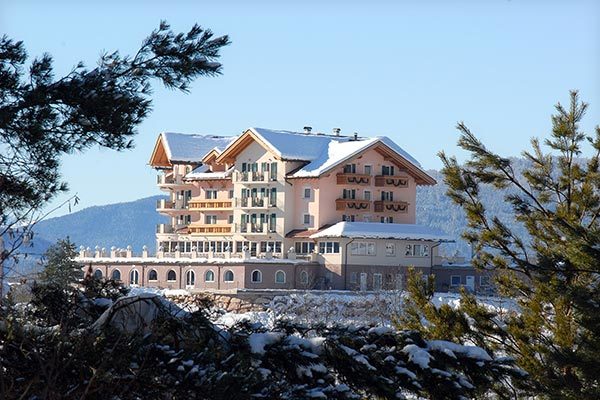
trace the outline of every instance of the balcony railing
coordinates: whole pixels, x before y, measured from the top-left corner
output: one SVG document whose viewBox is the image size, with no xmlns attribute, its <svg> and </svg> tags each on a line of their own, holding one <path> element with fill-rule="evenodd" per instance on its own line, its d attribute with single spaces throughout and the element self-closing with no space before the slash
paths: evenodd
<svg viewBox="0 0 600 400">
<path fill-rule="evenodd" d="M 243 197 L 235 200 L 236 207 L 247 208 L 259 208 L 276 207 L 277 203 L 276 199 L 272 199 L 268 197 Z"/>
<path fill-rule="evenodd" d="M 349 210 L 361 212 L 362 211 L 370 211 L 371 207 L 371 201 L 369 200 L 349 199 L 345 199 L 341 198 L 336 200 L 336 210 L 340 211 L 345 210 Z"/>
<path fill-rule="evenodd" d="M 238 172 L 237 175 L 237 181 L 240 182 L 266 182 L 269 178 L 270 176 L 268 172 L 255 172 L 248 171 L 244 172 Z"/>
<path fill-rule="evenodd" d="M 392 176 L 380 175 L 375 177 L 375 186 L 380 187 L 388 186 L 393 187 L 404 188 L 408 187 L 409 183 L 408 177 L 404 176 Z"/>
<path fill-rule="evenodd" d="M 338 185 L 370 185 L 371 180 L 371 176 L 367 174 L 347 173 L 338 173 L 336 176 Z"/>
<path fill-rule="evenodd" d="M 160 210 L 163 209 L 171 209 L 175 206 L 174 205 L 173 201 L 168 200 L 164 199 L 159 199 L 161 200 L 157 200 L 156 207 L 156 208 Z"/>
<path fill-rule="evenodd" d="M 386 212 L 407 213 L 408 211 L 408 203 L 400 201 L 374 201 L 374 212 Z"/>
<path fill-rule="evenodd" d="M 193 224 L 188 226 L 188 232 L 191 234 L 216 235 L 219 234 L 228 234 L 232 232 L 232 224 Z"/>
<path fill-rule="evenodd" d="M 208 200 L 202 199 L 203 200 L 196 199 L 192 199 L 189 203 L 189 209 L 194 211 L 213 210 L 226 210 L 232 208 L 232 200 L 224 200 L 206 199 Z"/>
<path fill-rule="evenodd" d="M 267 223 L 247 223 L 243 224 L 235 224 L 235 233 L 243 233 L 247 234 L 254 233 L 272 233 L 276 231 L 275 227 Z"/>
<path fill-rule="evenodd" d="M 174 178 L 172 174 L 164 175 L 166 174 L 160 174 L 158 175 L 157 176 L 157 184 L 160 185 L 172 185 L 180 183 L 179 181 Z"/>
<path fill-rule="evenodd" d="M 174 227 L 172 225 L 168 224 L 157 224 L 156 229 L 156 233 L 161 234 L 167 234 L 174 233 L 175 231 Z"/>
</svg>

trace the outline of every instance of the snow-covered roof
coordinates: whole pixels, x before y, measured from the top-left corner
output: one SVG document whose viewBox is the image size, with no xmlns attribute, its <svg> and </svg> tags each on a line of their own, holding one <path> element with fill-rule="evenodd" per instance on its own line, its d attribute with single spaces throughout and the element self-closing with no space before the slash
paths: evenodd
<svg viewBox="0 0 600 400">
<path fill-rule="evenodd" d="M 170 132 L 161 132 L 164 146 L 168 159 L 172 162 L 200 162 L 207 153 L 215 148 L 220 151 L 229 145 L 236 137 L 228 136 L 203 135 L 175 133 Z"/>
<path fill-rule="evenodd" d="M 332 226 L 310 236 L 313 239 L 335 237 L 354 238 L 377 239 L 416 240 L 444 242 L 452 242 L 453 240 L 448 234 L 436 228 L 414 224 L 397 224 L 369 222 L 340 222 Z"/>
<path fill-rule="evenodd" d="M 234 168 L 232 167 L 225 171 L 211 172 L 208 165 L 201 165 L 190 172 L 184 176 L 183 180 L 210 179 L 225 179 L 231 176 Z"/>
<path fill-rule="evenodd" d="M 287 160 L 310 161 L 317 159 L 332 141 L 350 141 L 349 137 L 318 134 L 308 134 L 304 133 L 280 130 L 274 130 L 262 128 L 248 128 L 255 134 L 279 156 L 283 159 Z"/>
<path fill-rule="evenodd" d="M 83 264 L 151 264 L 155 265 L 170 264 L 183 264 L 190 265 L 213 264 L 244 264 L 248 263 L 269 264 L 301 264 L 310 263 L 310 261 L 297 259 L 269 258 L 258 258 L 254 257 L 245 259 L 239 258 L 193 258 L 183 257 L 179 258 L 171 257 L 164 257 L 160 258 L 154 257 L 75 257 L 76 261 Z"/>
</svg>

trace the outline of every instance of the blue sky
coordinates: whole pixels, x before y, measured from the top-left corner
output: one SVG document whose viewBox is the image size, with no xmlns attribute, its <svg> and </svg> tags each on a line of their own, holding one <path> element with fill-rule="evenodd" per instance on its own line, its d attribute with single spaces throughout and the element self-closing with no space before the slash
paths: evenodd
<svg viewBox="0 0 600 400">
<path fill-rule="evenodd" d="M 122 153 L 100 149 L 65 157 L 62 169 L 64 178 L 81 199 L 80 207 L 132 200 L 159 193 L 155 185 L 155 172 L 146 165 L 159 131 L 233 135 L 250 126 L 297 130 L 308 124 L 325 133 L 338 126 L 342 132 L 389 136 L 418 159 L 425 168 L 439 168 L 441 164 L 436 155 L 440 149 L 464 159 L 455 145 L 458 135 L 454 125 L 463 120 L 491 148 L 504 155 L 518 155 L 532 136 L 544 137 L 548 132 L 554 103 L 568 101 L 568 90 L 577 88 L 590 107 L 584 126 L 589 133 L 600 120 L 600 1 L 511 1 L 445 2 L 340 1 L 268 2 L 156 2 L 58 2 L 0 1 L 0 31 L 24 42 L 32 57 L 47 52 L 54 56 L 57 74 L 67 73 L 80 59 L 92 67 L 102 50 L 133 53 L 147 34 L 164 18 L 178 31 L 185 31 L 195 22 L 220 34 L 229 34 L 233 43 L 222 51 L 223 76 L 197 80 L 188 95 L 154 86 L 154 111 L 139 128 L 135 150 Z"/>
</svg>

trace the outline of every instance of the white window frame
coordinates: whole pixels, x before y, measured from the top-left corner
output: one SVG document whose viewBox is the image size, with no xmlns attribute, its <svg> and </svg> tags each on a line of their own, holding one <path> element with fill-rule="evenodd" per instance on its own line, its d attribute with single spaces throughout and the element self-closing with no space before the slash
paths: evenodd
<svg viewBox="0 0 600 400">
<path fill-rule="evenodd" d="M 304 187 L 303 190 L 303 198 L 308 200 L 312 199 L 312 188 L 310 187 Z M 306 195 L 307 193 L 308 190 L 308 196 Z"/>
<path fill-rule="evenodd" d="M 185 275 L 186 283 L 186 287 L 191 287 L 195 286 L 195 282 L 196 278 L 195 275 L 195 271 L 190 269 L 191 270 L 187 270 Z M 193 278 L 191 284 L 190 281 L 190 275 Z"/>
<path fill-rule="evenodd" d="M 204 271 L 204 282 L 215 282 L 215 274 L 213 270 L 211 269 Z M 210 272 L 212 275 L 212 280 L 207 280 L 207 274 Z"/>
<path fill-rule="evenodd" d="M 368 164 L 367 164 L 365 165 L 364 166 L 364 174 L 367 175 L 372 175 L 372 165 Z M 369 170 L 367 173 L 367 169 Z"/>
<path fill-rule="evenodd" d="M 131 269 L 129 273 L 129 279 L 130 285 L 139 285 L 139 271 L 136 270 L 138 269 Z M 132 279 L 135 272 L 135 274 L 136 280 Z"/>
<path fill-rule="evenodd" d="M 148 272 L 148 281 L 150 282 L 154 282 L 158 281 L 158 271 L 155 269 L 150 269 Z M 155 279 L 151 279 L 150 277 L 151 272 L 154 272 L 156 274 L 156 278 Z"/>
<path fill-rule="evenodd" d="M 339 242 L 335 241 L 328 241 L 324 242 L 319 242 L 318 245 L 318 252 L 321 254 L 339 254 L 340 252 L 340 246 Z M 336 248 L 337 246 L 337 250 L 336 252 Z"/>
<path fill-rule="evenodd" d="M 224 271 L 223 276 L 223 282 L 230 283 L 234 282 L 235 280 L 235 275 L 233 271 L 228 269 L 229 270 Z M 226 277 L 228 273 L 231 273 L 232 279 L 230 280 L 226 280 Z"/>
<path fill-rule="evenodd" d="M 369 190 L 364 190 L 363 195 L 365 201 L 371 201 L 371 191 Z"/>
<path fill-rule="evenodd" d="M 283 270 L 277 270 L 275 274 L 275 283 L 278 284 L 285 284 L 287 279 L 286 274 Z M 283 281 L 278 281 L 278 279 L 277 278 L 280 273 L 283 274 Z"/>
<path fill-rule="evenodd" d="M 262 283 L 262 271 L 256 269 L 251 272 L 251 282 L 254 283 Z M 254 273 L 257 272 L 258 272 L 258 276 L 259 278 L 258 280 L 254 280 Z"/>
<path fill-rule="evenodd" d="M 111 279 L 117 281 L 121 281 L 122 279 L 122 275 L 120 270 L 118 269 L 113 269 L 111 272 Z M 115 272 L 118 272 L 119 276 L 120 277 L 116 278 L 114 276 Z"/>
<path fill-rule="evenodd" d="M 385 253 L 387 257 L 394 257 L 396 254 L 396 245 L 395 243 L 387 242 L 385 244 Z"/>
<path fill-rule="evenodd" d="M 380 273 L 373 273 L 373 290 L 375 291 L 382 290 L 384 282 L 383 281 L 383 275 Z M 379 287 L 376 287 L 376 278 L 379 278 Z"/>
<path fill-rule="evenodd" d="M 352 256 L 376 256 L 377 251 L 376 250 L 376 242 L 356 241 L 358 242 L 352 242 L 350 248 L 350 252 Z"/>
<path fill-rule="evenodd" d="M 216 225 L 218 220 L 218 219 L 217 215 L 213 214 L 206 214 L 205 217 L 205 224 L 210 225 Z"/>
<path fill-rule="evenodd" d="M 303 215 L 303 225 L 311 226 L 312 218 L 311 214 L 305 213 Z M 307 218 L 308 216 L 308 222 L 306 222 Z"/>
<path fill-rule="evenodd" d="M 176 282 L 177 280 L 177 274 L 175 270 L 171 269 L 167 271 L 166 277 L 167 282 Z M 175 275 L 175 279 L 169 279 L 169 275 L 172 271 Z"/>
</svg>

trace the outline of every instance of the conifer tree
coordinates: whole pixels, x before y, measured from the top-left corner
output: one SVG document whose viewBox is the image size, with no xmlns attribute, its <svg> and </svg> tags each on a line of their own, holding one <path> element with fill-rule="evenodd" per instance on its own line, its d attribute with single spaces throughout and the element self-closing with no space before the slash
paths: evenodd
<svg viewBox="0 0 600 400">
<path fill-rule="evenodd" d="M 431 297 L 421 289 L 413 289 L 412 309 L 401 323 L 426 332 L 426 337 L 470 341 L 487 349 L 501 351 L 511 357 L 529 374 L 528 390 L 542 398 L 559 399 L 583 399 L 600 398 L 600 265 L 600 127 L 590 136 L 581 131 L 580 124 L 588 106 L 580 100 L 574 90 L 568 107 L 558 104 L 552 119 L 552 132 L 543 147 L 539 139 L 531 139 L 532 149 L 522 153 L 531 165 L 520 175 L 516 174 L 510 160 L 490 151 L 462 122 L 458 126 L 460 133 L 459 146 L 470 153 L 470 159 L 461 166 L 454 157 L 439 153 L 444 165 L 443 173 L 450 198 L 466 211 L 469 229 L 462 235 L 475 246 L 477 257 L 473 261 L 476 267 L 494 269 L 496 286 L 501 294 L 513 297 L 518 303 L 521 312 L 502 316 L 483 308 L 472 295 L 464 293 L 462 306 L 454 311 L 446 309 L 433 310 L 425 304 Z M 505 200 L 512 205 L 513 218 L 525 227 L 532 239 L 527 240 L 514 234 L 498 216 L 490 215 L 479 195 L 483 185 L 509 190 Z M 418 316 L 432 321 L 424 326 Z M 583 153 L 587 144 L 592 153 Z"/>
<path fill-rule="evenodd" d="M 187 92 L 192 81 L 201 76 L 214 76 L 221 73 L 222 67 L 217 61 L 220 56 L 220 50 L 230 42 L 227 36 L 215 37 L 211 31 L 195 25 L 186 33 L 174 33 L 165 21 L 142 42 L 134 56 L 122 55 L 117 51 L 101 55 L 95 68 L 87 69 L 81 61 L 65 76 L 55 77 L 52 58 L 48 53 L 34 59 L 28 65 L 28 56 L 23 42 L 0 36 L 0 237 L 5 237 L 5 248 L 0 253 L 0 265 L 22 245 L 32 238 L 31 226 L 43 216 L 41 212 L 50 200 L 68 189 L 60 176 L 60 160 L 63 155 L 84 151 L 95 145 L 119 151 L 131 148 L 137 127 L 151 111 L 151 82 L 157 80 L 168 88 Z"/>
</svg>

